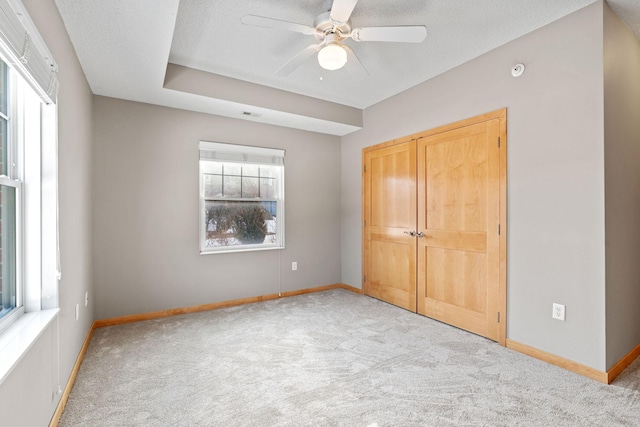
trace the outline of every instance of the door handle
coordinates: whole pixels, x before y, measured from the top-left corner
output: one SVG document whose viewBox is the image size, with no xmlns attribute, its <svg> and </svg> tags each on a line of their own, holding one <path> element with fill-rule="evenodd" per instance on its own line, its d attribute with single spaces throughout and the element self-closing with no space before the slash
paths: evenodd
<svg viewBox="0 0 640 427">
<path fill-rule="evenodd" d="M 414 231 L 404 231 L 404 234 L 407 234 L 411 236 L 411 237 L 415 237 L 416 236 L 416 232 Z"/>
<path fill-rule="evenodd" d="M 420 238 L 424 237 L 424 233 L 421 231 L 416 234 L 418 238 Z"/>
</svg>

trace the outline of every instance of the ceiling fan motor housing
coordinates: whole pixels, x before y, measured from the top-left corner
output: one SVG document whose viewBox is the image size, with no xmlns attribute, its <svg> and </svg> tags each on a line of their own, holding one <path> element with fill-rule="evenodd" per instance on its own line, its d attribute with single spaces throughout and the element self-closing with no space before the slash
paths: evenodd
<svg viewBox="0 0 640 427">
<path fill-rule="evenodd" d="M 335 22 L 330 19 L 330 12 L 324 12 L 316 17 L 314 21 L 314 26 L 317 30 L 316 37 L 321 40 L 326 38 L 324 37 L 332 33 L 340 35 L 340 39 L 346 38 L 351 32 L 351 26 L 348 22 L 346 23 L 339 23 Z"/>
</svg>

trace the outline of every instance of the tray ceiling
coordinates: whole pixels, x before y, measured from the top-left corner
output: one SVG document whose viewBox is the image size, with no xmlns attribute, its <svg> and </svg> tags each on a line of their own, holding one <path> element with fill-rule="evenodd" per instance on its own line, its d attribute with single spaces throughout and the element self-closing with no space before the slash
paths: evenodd
<svg viewBox="0 0 640 427">
<path fill-rule="evenodd" d="M 333 71 L 322 70 L 313 56 L 287 77 L 276 76 L 275 71 L 301 50 L 315 41 L 314 36 L 243 25 L 240 18 L 247 13 L 312 25 L 315 17 L 323 11 L 324 0 L 281 0 L 276 2 L 260 0 L 215 1 L 207 0 L 55 0 L 90 85 L 95 94 L 251 120 L 338 135 L 344 135 L 360 128 L 358 120 L 339 120 L 328 114 L 300 114 L 277 107 L 272 100 L 259 99 L 261 91 L 252 90 L 256 84 L 271 88 L 290 102 L 311 105 L 314 99 L 322 100 L 317 109 L 331 109 L 334 104 L 354 110 L 363 109 L 427 80 L 590 4 L 596 0 L 469 0 L 447 1 L 407 0 L 401 2 L 382 0 L 361 0 L 356 6 L 351 19 L 354 26 L 408 25 L 427 25 L 428 36 L 422 44 L 412 44 L 346 41 L 369 71 L 369 77 L 357 78 L 344 69 Z M 238 97 L 233 94 L 219 95 L 213 89 L 201 95 L 166 81 L 168 63 L 176 64 L 175 70 L 197 70 L 203 84 L 225 85 L 225 78 L 237 88 Z M 640 3 L 636 0 L 609 0 L 610 6 L 640 36 Z M 246 93 L 242 93 L 242 83 L 246 83 Z M 206 80 L 206 73 L 216 80 Z"/>
</svg>

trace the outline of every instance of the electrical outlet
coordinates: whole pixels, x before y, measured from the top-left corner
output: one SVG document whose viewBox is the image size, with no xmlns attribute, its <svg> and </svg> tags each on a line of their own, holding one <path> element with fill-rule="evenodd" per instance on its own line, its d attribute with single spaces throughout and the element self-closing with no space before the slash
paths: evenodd
<svg viewBox="0 0 640 427">
<path fill-rule="evenodd" d="M 552 318 L 555 319 L 562 321 L 565 321 L 565 305 L 554 303 L 553 302 L 552 314 Z"/>
<path fill-rule="evenodd" d="M 78 321 L 79 319 L 79 304 L 76 304 L 75 311 L 75 320 Z"/>
<path fill-rule="evenodd" d="M 88 290 L 85 294 L 85 307 L 88 306 L 89 299 Z"/>
<path fill-rule="evenodd" d="M 292 271 L 297 271 L 297 262 L 292 262 L 292 267 L 291 265 Z"/>
</svg>

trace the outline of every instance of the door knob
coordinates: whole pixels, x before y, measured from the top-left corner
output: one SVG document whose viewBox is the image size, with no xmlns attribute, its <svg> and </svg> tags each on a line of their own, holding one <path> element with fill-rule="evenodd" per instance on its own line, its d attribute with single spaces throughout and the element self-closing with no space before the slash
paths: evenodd
<svg viewBox="0 0 640 427">
<path fill-rule="evenodd" d="M 418 238 L 420 238 L 424 237 L 424 233 L 420 231 L 421 232 L 419 232 L 416 234 Z"/>
<path fill-rule="evenodd" d="M 407 234 L 413 237 L 416 236 L 416 232 L 414 231 L 404 231 L 404 234 Z"/>
</svg>

